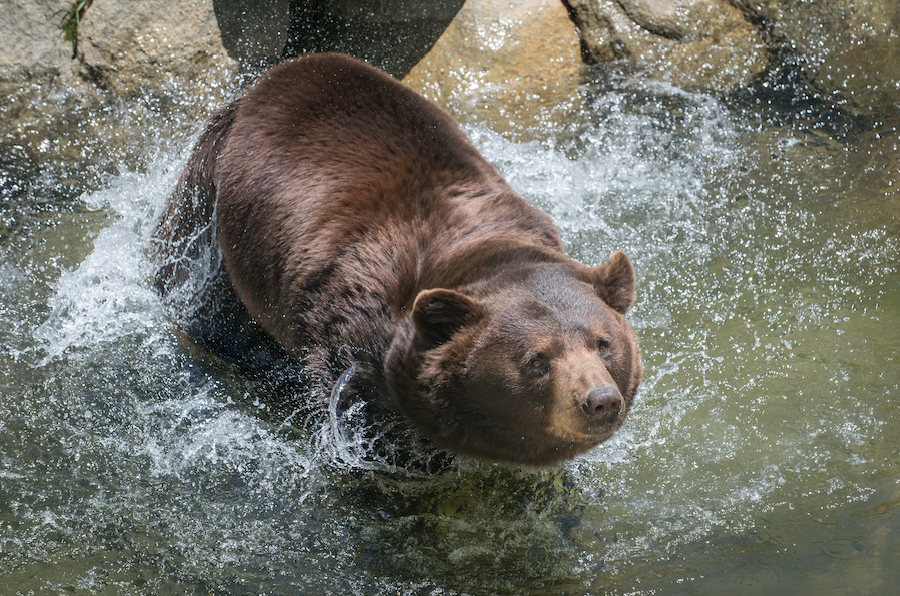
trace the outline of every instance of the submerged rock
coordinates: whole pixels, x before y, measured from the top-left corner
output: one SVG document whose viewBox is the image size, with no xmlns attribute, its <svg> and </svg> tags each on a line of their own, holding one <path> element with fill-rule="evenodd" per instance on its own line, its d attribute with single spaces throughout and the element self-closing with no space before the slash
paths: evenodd
<svg viewBox="0 0 900 596">
<path fill-rule="evenodd" d="M 896 0 L 821 0 L 817 2 L 800 2 L 796 0 L 735 0 L 753 19 L 761 23 L 773 48 L 784 56 L 784 60 L 797 69 L 812 87 L 824 98 L 857 114 L 876 115 L 900 111 L 900 3 Z"/>
</svg>

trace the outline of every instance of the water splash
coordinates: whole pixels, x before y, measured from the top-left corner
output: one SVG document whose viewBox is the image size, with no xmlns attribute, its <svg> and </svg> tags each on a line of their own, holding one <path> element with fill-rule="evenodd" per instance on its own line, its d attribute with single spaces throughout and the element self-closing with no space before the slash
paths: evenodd
<svg viewBox="0 0 900 596">
<path fill-rule="evenodd" d="M 50 315 L 34 332 L 34 337 L 41 342 L 45 355 L 41 365 L 80 348 L 95 349 L 101 344 L 111 345 L 125 337 L 136 335 L 155 336 L 166 325 L 160 314 L 158 298 L 150 286 L 151 267 L 147 257 L 148 234 L 161 201 L 175 182 L 178 160 L 166 156 L 155 163 L 149 175 L 123 171 L 110 188 L 85 195 L 82 200 L 89 211 L 107 211 L 114 219 L 114 223 L 100 232 L 93 244 L 92 250 L 77 268 L 64 272 L 55 284 L 55 291 L 48 301 Z"/>
<path fill-rule="evenodd" d="M 342 394 L 357 372 L 357 365 L 352 365 L 340 375 L 331 392 L 326 408 L 328 414 L 321 423 L 317 435 L 316 452 L 320 454 L 319 460 L 342 470 L 363 470 L 386 474 L 399 479 L 425 479 L 459 472 L 460 466 L 466 465 L 463 460 L 437 448 L 415 430 L 408 422 L 396 413 L 386 412 L 373 413 L 374 406 L 360 401 L 346 408 L 346 400 L 342 400 Z M 305 415 L 319 417 L 313 412 L 307 411 Z"/>
<path fill-rule="evenodd" d="M 121 171 L 107 188 L 42 212 L 36 208 L 0 250 L 0 284 L 10 298 L 0 306 L 4 337 L 17 344 L 0 351 L 0 490 L 12 497 L 0 504 L 0 574 L 20 591 L 130 589 L 138 593 L 162 593 L 196 588 L 223 593 L 470 593 L 654 593 L 727 583 L 736 563 L 748 578 L 778 587 L 800 585 L 788 569 L 812 569 L 833 585 L 895 581 L 892 511 L 898 501 L 895 415 L 900 386 L 897 281 L 900 246 L 890 185 L 872 171 L 866 147 L 837 143 L 814 131 L 770 129 L 707 98 L 658 87 L 609 89 L 542 142 L 514 143 L 481 127 L 466 130 L 521 194 L 555 216 L 570 253 L 588 264 L 602 263 L 613 250 L 626 249 L 639 271 L 638 302 L 630 315 L 640 335 L 648 373 L 624 431 L 589 455 L 558 469 L 540 472 L 430 457 L 399 419 L 375 426 L 365 408 L 337 409 L 343 387 L 355 373 L 343 374 L 326 408 L 317 409 L 297 394 L 279 395 L 175 334 L 151 285 L 150 230 L 187 154 L 179 151 L 151 162 L 146 172 Z M 850 535 L 875 570 L 821 563 L 840 560 Z M 89 241 L 69 249 L 52 237 L 79 233 Z M 52 570 L 47 561 L 70 561 Z"/>
</svg>

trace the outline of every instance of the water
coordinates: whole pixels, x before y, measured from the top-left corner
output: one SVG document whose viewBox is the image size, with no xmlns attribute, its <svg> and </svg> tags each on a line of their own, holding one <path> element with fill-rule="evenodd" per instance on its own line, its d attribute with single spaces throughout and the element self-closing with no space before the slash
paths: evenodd
<svg viewBox="0 0 900 596">
<path fill-rule="evenodd" d="M 9 150 L 0 170 L 0 574 L 8 594 L 650 594 L 891 593 L 900 580 L 900 424 L 896 419 L 900 387 L 900 210 L 897 121 L 860 124 L 813 105 L 800 110 L 745 98 L 733 106 L 668 87 L 622 82 L 583 87 L 584 99 L 562 107 L 544 129 L 501 136 L 471 120 L 466 131 L 515 188 L 558 221 L 570 254 L 591 265 L 603 262 L 614 249 L 629 252 L 639 274 L 638 300 L 630 317 L 641 338 L 647 375 L 626 429 L 590 455 L 558 468 L 538 472 L 452 459 L 434 473 L 399 467 L 328 413 L 305 411 L 301 390 L 273 401 L 271 387 L 245 377 L 174 333 L 152 288 L 148 240 L 156 214 L 173 186 L 200 119 L 169 121 L 163 108 L 123 118 L 146 123 L 106 155 L 98 142 L 86 153 L 52 152 L 36 163 Z"/>
</svg>

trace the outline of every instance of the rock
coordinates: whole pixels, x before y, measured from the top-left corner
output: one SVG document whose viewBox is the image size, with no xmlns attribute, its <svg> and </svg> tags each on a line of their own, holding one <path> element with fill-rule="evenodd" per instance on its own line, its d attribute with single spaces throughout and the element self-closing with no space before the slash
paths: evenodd
<svg viewBox="0 0 900 596">
<path fill-rule="evenodd" d="M 705 15 L 692 10 L 697 4 L 708 4 L 697 0 L 618 0 L 619 4 L 627 15 L 636 23 L 651 33 L 672 39 L 679 39 L 701 31 Z"/>
<path fill-rule="evenodd" d="M 74 0 L 0 0 L 0 170 L 9 162 L 33 164 L 38 171 L 51 164 L 63 164 L 60 179 L 100 179 L 99 162 L 137 168 L 146 159 L 136 138 L 154 131 L 154 122 L 184 122 L 184 136 L 190 136 L 205 118 L 256 73 L 284 58 L 297 22 L 308 35 L 301 41 L 312 50 L 342 49 L 380 64 L 395 74 L 403 74 L 425 54 L 461 5 L 463 0 L 441 0 L 421 5 L 400 0 L 386 0 L 375 4 L 356 0 L 326 0 L 314 3 L 297 0 L 198 0 L 182 3 L 159 0 L 92 0 L 78 24 L 77 44 L 64 40 L 60 25 L 72 9 Z M 336 37 L 346 46 L 334 47 Z M 380 38 L 371 37 L 376 28 Z M 71 175 L 90 171 L 91 175 Z"/>
<path fill-rule="evenodd" d="M 743 88 L 767 71 L 783 68 L 796 69 L 820 97 L 855 114 L 873 116 L 900 111 L 900 4 L 895 0 L 818 0 L 810 3 L 793 0 L 563 0 L 580 32 L 583 59 L 590 64 L 600 64 L 648 78 L 666 81 L 684 89 L 725 95 Z"/>
<path fill-rule="evenodd" d="M 71 0 L 35 0 L 28 2 L 12 0 L 0 0 L 0 73 L 4 79 L 9 79 L 49 75 L 58 75 L 62 66 L 67 65 L 72 55 L 72 44 L 63 40 L 63 32 L 58 27 L 71 7 Z"/>
<path fill-rule="evenodd" d="M 320 0 L 313 2 L 294 0 L 291 4 L 291 25 L 283 57 L 291 57 L 312 52 L 334 51 L 348 54 L 371 64 L 398 78 L 403 77 L 431 48 L 463 5 L 463 0 L 431 0 L 427 2 L 410 2 L 406 0 L 381 0 L 377 3 L 358 0 Z"/>
<path fill-rule="evenodd" d="M 581 81 L 578 36 L 559 0 L 525 0 L 513 3 L 500 3 L 487 0 L 468 0 L 432 48 L 404 79 L 405 83 L 441 105 L 463 123 L 476 121 L 484 123 L 497 132 L 529 136 L 530 130 L 551 125 L 555 108 L 581 101 L 576 90 Z"/>
<path fill-rule="evenodd" d="M 64 41 L 59 26 L 72 8 L 72 1 L 25 0 L 18 2 L 5 2 L 0 23 L 0 42 L 4 47 L 0 73 L 0 170 L 14 163 L 27 163 L 49 180 L 60 180 L 59 194 L 77 196 L 84 187 L 104 178 L 106 168 L 139 167 L 152 157 L 146 150 L 147 142 L 165 123 L 184 122 L 182 143 L 187 142 L 198 124 L 237 89 L 236 63 L 227 56 L 219 36 L 211 0 L 200 0 L 189 4 L 147 0 L 136 2 L 95 0 L 81 17 L 76 55 L 73 59 L 73 43 Z"/>
<path fill-rule="evenodd" d="M 769 66 L 769 59 L 765 42 L 757 28 L 746 19 L 741 11 L 725 0 L 563 0 L 573 21 L 580 31 L 582 57 L 587 64 L 610 64 L 622 70 L 666 82 L 690 91 L 713 91 L 726 92 L 742 88 Z"/>
<path fill-rule="evenodd" d="M 811 87 L 824 98 L 856 114 L 874 116 L 900 112 L 900 3 L 895 0 L 823 0 L 799 3 L 794 0 L 736 0 L 755 20 L 763 24 L 775 50 L 784 55 L 786 61 L 798 68 Z"/>
<path fill-rule="evenodd" d="M 88 94 L 101 90 L 117 97 L 133 98 L 155 91 L 205 94 L 206 90 L 232 84 L 236 73 L 252 76 L 285 58 L 313 51 L 341 51 L 365 60 L 400 78 L 429 50 L 462 5 L 463 0 L 438 0 L 427 3 L 410 3 L 405 0 L 385 0 L 375 3 L 354 0 L 325 0 L 313 3 L 296 0 L 200 0 L 188 3 L 174 3 L 161 0 L 95 0 L 88 2 L 77 28 L 77 44 L 64 40 L 60 25 L 72 9 L 74 0 L 0 0 L 0 92 L 17 94 L 24 83 L 46 87 L 38 95 L 75 87 Z"/>
<path fill-rule="evenodd" d="M 168 88 L 174 83 L 192 88 L 213 86 L 233 75 L 238 64 L 227 55 L 216 21 L 212 0 L 199 0 L 190 3 L 172 2 L 165 0 L 144 0 L 140 2 L 122 2 L 115 0 L 94 0 L 81 21 L 78 38 L 78 69 L 81 75 L 120 96 L 134 96 L 148 89 Z"/>
<path fill-rule="evenodd" d="M 282 57 L 283 50 L 288 41 L 288 33 L 290 26 L 292 9 L 290 0 L 214 0 L 212 4 L 223 45 L 230 57 L 238 62 L 244 70 L 255 72 L 276 64 Z"/>
</svg>

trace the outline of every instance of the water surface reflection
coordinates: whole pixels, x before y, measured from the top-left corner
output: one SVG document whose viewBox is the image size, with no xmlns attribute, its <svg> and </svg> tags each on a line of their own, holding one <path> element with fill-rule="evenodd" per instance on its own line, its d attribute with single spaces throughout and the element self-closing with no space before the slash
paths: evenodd
<svg viewBox="0 0 900 596">
<path fill-rule="evenodd" d="M 326 413 L 288 417 L 303 401 L 302 390 L 279 408 L 266 385 L 244 377 L 174 334 L 153 291 L 146 238 L 183 162 L 187 143 L 167 142 L 164 118 L 157 121 L 132 169 L 119 163 L 122 152 L 101 156 L 83 194 L 71 193 L 71 168 L 57 163 L 35 173 L 24 164 L 2 162 L 0 250 L 0 570 L 10 593 L 448 594 L 757 593 L 887 593 L 898 581 L 898 455 L 900 237 L 897 124 L 787 120 L 771 110 L 731 109 L 708 97 L 625 83 L 592 91 L 584 108 L 571 108 L 562 125 L 515 143 L 474 123 L 466 129 L 517 190 L 556 219 L 572 256 L 594 265 L 619 248 L 631 255 L 640 276 L 634 315 L 648 371 L 633 414 L 621 435 L 583 459 L 548 471 L 519 470 L 465 461 L 444 462 L 441 473 L 423 474 L 383 463 L 377 446 L 339 444 Z"/>
</svg>

